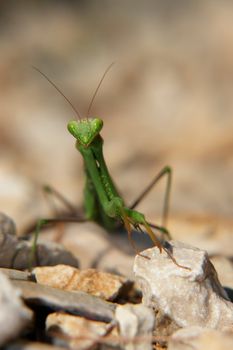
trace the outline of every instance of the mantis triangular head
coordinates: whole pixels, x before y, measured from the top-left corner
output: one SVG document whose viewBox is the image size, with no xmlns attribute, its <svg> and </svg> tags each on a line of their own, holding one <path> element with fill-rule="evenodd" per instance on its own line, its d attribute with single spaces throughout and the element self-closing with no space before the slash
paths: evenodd
<svg viewBox="0 0 233 350">
<path fill-rule="evenodd" d="M 100 132 L 103 126 L 103 122 L 101 119 L 97 118 L 92 118 L 94 119 L 84 119 L 77 121 L 73 121 L 69 122 L 67 127 L 70 133 L 77 139 L 80 144 L 87 147 L 94 139 Z"/>
</svg>

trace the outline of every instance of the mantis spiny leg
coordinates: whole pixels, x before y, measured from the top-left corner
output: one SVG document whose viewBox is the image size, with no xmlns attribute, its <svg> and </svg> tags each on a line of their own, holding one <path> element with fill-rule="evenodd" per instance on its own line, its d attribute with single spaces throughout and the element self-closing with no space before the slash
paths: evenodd
<svg viewBox="0 0 233 350">
<path fill-rule="evenodd" d="M 136 253 L 138 255 L 147 259 L 149 259 L 148 257 L 140 253 L 140 252 L 137 248 L 135 243 L 134 242 L 132 238 L 132 232 L 130 218 L 128 217 L 127 216 L 123 209 L 121 212 L 122 216 L 122 219 L 124 223 L 125 228 L 128 234 L 128 238 L 130 243 L 132 247 Z"/>
<path fill-rule="evenodd" d="M 170 251 L 159 242 L 154 233 L 151 229 L 148 223 L 146 221 L 144 225 L 146 231 L 155 245 L 156 246 L 157 246 L 161 253 L 163 249 L 169 257 L 173 262 L 173 263 L 179 267 L 184 269 L 191 270 L 190 268 L 179 264 L 174 257 Z"/>
</svg>

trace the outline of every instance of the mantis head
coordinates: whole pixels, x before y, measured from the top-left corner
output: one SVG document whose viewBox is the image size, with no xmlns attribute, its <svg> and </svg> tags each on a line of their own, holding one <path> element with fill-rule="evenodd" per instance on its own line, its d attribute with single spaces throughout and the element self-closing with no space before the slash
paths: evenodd
<svg viewBox="0 0 233 350">
<path fill-rule="evenodd" d="M 92 142 L 97 135 L 99 135 L 100 132 L 103 126 L 103 122 L 101 119 L 97 118 L 92 118 L 94 119 L 84 119 L 77 121 L 73 121 L 69 122 L 67 127 L 69 132 L 76 138 L 79 143 L 85 147 L 88 147 Z"/>
</svg>

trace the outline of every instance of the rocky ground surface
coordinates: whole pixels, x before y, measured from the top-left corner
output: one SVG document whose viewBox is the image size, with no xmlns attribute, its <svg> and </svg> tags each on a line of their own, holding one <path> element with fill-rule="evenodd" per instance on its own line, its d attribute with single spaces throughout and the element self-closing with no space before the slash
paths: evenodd
<svg viewBox="0 0 233 350">
<path fill-rule="evenodd" d="M 118 349 L 204 349 L 232 349 L 233 251 L 232 239 L 233 231 L 233 101 L 232 97 L 233 85 L 233 5 L 228 1 L 202 0 L 184 1 L 109 1 L 61 2 L 1 2 L 0 8 L 0 235 L 0 345 L 6 349 Z M 171 204 L 168 226 L 172 239 L 167 248 L 179 264 L 191 269 L 178 268 L 165 252 L 159 253 L 144 235 L 133 234 L 137 244 L 149 258 L 136 257 L 123 230 L 111 234 L 94 223 L 60 224 L 43 230 L 39 238 L 36 255 L 32 255 L 33 228 L 38 218 L 52 217 L 58 213 L 66 214 L 68 208 L 41 189 L 46 184 L 51 185 L 71 201 L 80 215 L 84 177 L 81 158 L 74 146 L 74 140 L 66 129 L 67 121 L 77 118 L 58 94 L 30 65 L 40 68 L 59 86 L 85 116 L 92 95 L 104 71 L 112 61 L 116 62 L 108 74 L 95 100 L 91 114 L 103 118 L 104 153 L 112 176 L 127 203 L 131 203 L 163 166 L 170 165 L 173 169 L 173 178 Z M 165 184 L 162 180 L 137 207 L 152 223 L 161 224 L 161 212 Z"/>
</svg>

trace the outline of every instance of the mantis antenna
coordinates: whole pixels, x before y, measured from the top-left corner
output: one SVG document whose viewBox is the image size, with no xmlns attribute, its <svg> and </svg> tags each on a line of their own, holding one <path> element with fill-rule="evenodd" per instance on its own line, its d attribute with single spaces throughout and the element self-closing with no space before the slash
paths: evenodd
<svg viewBox="0 0 233 350">
<path fill-rule="evenodd" d="M 49 78 L 46 74 L 41 71 L 36 67 L 32 65 L 32 68 L 36 70 L 38 72 L 53 86 L 65 99 L 75 112 L 78 117 L 79 120 L 81 120 L 81 115 L 78 110 L 74 106 L 71 102 L 65 95 L 56 85 L 53 81 L 49 79 Z M 105 73 L 106 75 L 106 72 Z M 103 78 L 102 79 L 103 81 Z M 95 94 L 96 96 L 96 93 Z"/>
<path fill-rule="evenodd" d="M 103 81 L 105 77 L 109 71 L 115 63 L 116 62 L 112 62 L 107 68 L 104 73 L 96 89 L 95 90 L 91 100 L 86 114 L 86 115 L 87 120 L 90 113 L 92 106 L 96 96 Z"/>
</svg>

